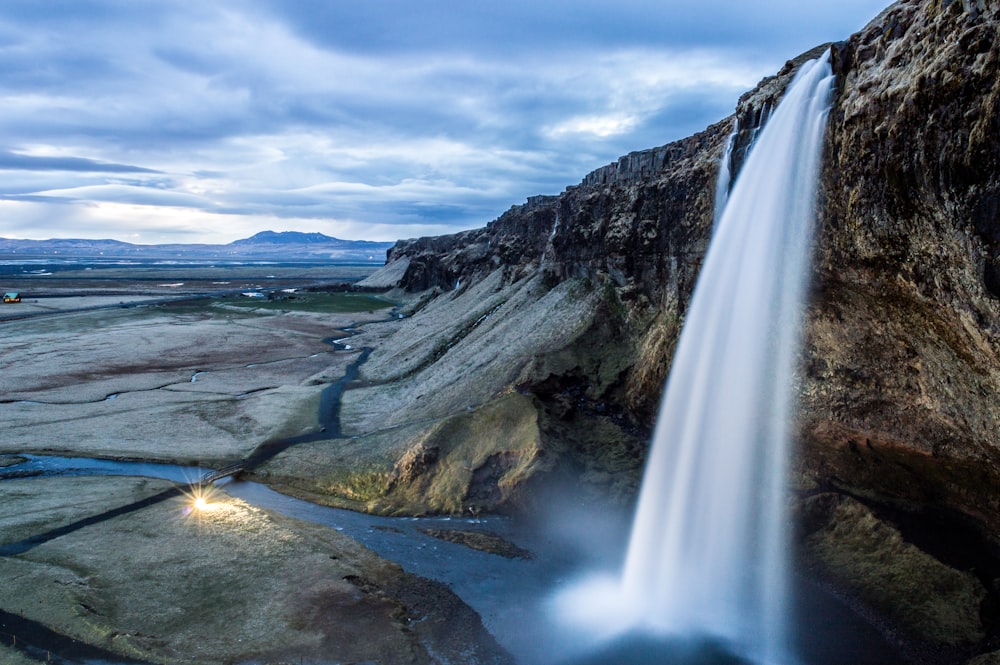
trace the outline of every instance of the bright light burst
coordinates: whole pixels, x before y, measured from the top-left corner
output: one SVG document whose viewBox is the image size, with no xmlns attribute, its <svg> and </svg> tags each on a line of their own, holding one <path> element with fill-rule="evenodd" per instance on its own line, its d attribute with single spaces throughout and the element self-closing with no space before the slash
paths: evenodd
<svg viewBox="0 0 1000 665">
<path fill-rule="evenodd" d="M 193 513 L 201 513 L 211 511 L 220 507 L 223 504 L 217 500 L 217 491 L 213 485 L 192 484 L 184 493 L 185 501 L 184 515 L 190 515 Z"/>
</svg>

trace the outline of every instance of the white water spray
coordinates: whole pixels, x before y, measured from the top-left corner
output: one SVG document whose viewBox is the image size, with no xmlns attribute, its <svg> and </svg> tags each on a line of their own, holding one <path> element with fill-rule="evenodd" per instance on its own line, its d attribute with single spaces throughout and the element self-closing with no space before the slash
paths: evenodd
<svg viewBox="0 0 1000 665">
<path fill-rule="evenodd" d="M 583 601 L 602 605 L 590 617 L 595 625 L 623 632 L 640 630 L 658 635 L 699 636 L 720 641 L 736 653 L 757 663 L 785 663 L 793 660 L 788 632 L 786 477 L 788 436 L 795 359 L 798 353 L 801 311 L 808 275 L 820 155 L 833 80 L 827 56 L 803 65 L 765 128 L 736 181 L 705 258 L 675 354 L 656 427 L 621 579 L 564 593 L 559 606 L 580 618 Z M 593 598 L 599 586 L 604 596 Z"/>
</svg>

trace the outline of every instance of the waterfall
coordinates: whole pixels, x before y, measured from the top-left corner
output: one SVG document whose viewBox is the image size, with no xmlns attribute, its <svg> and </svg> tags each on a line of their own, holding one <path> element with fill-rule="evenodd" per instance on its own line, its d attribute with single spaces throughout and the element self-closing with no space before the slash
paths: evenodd
<svg viewBox="0 0 1000 665">
<path fill-rule="evenodd" d="M 733 120 L 733 126 L 728 138 L 720 161 L 719 174 L 717 179 L 713 213 L 713 232 L 717 228 L 729 196 L 731 181 L 732 153 L 739 135 L 739 118 Z M 762 108 L 755 126 L 751 131 L 749 140 L 743 151 L 743 161 L 748 158 L 770 116 L 772 107 L 766 102 Z"/>
<path fill-rule="evenodd" d="M 547 238 L 546 244 L 541 255 L 540 264 L 544 265 L 549 248 L 551 247 L 558 230 L 559 224 L 559 216 L 558 211 L 556 211 L 553 225 Z"/>
<path fill-rule="evenodd" d="M 744 153 L 744 159 L 746 159 L 756 143 L 763 128 L 766 124 L 771 114 L 771 108 L 769 104 L 765 103 L 762 109 L 755 127 L 752 129 L 750 139 Z"/>
<path fill-rule="evenodd" d="M 734 119 L 733 126 L 728 138 L 720 160 L 718 176 L 716 186 L 713 215 L 713 231 L 717 227 L 728 199 L 731 180 L 731 160 L 732 152 L 738 133 L 738 120 Z"/>
<path fill-rule="evenodd" d="M 785 512 L 789 414 L 802 304 L 808 274 L 818 167 L 833 80 L 826 58 L 803 65 L 758 141 L 739 175 L 703 264 L 677 348 L 660 411 L 627 554 L 622 583 L 626 594 L 653 627 L 686 633 L 703 632 L 723 639 L 757 661 L 780 662 L 787 650 L 787 518 Z"/>
<path fill-rule="evenodd" d="M 799 348 L 800 319 L 808 277 L 820 156 L 833 81 L 828 56 L 802 65 L 738 176 L 708 249 L 679 339 L 655 430 L 621 577 L 594 581 L 563 593 L 556 605 L 566 618 L 620 634 L 638 631 L 652 635 L 707 638 L 756 663 L 785 663 L 794 661 L 787 624 L 789 612 L 786 495 L 787 456 L 795 358 Z"/>
</svg>

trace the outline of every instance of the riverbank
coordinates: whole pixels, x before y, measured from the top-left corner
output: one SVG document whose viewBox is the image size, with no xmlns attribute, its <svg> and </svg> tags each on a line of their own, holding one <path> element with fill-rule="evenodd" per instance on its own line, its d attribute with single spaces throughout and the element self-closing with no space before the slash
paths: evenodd
<svg viewBox="0 0 1000 665">
<path fill-rule="evenodd" d="M 505 663 L 509 658 L 484 628 L 478 616 L 443 585 L 409 574 L 333 528 L 286 517 L 233 498 L 216 501 L 208 511 L 194 511 L 192 497 L 159 498 L 173 483 L 146 478 L 101 476 L 8 479 L 0 482 L 0 545 L 7 546 L 56 530 L 57 536 L 0 557 L 0 609 L 46 630 L 142 663 L 292 662 Z M 338 313 L 238 307 L 211 300 L 130 308 L 98 306 L 81 299 L 72 312 L 2 322 L 8 351 L 0 361 L 5 379 L 0 391 L 0 416 L 5 422 L 0 450 L 13 465 L 16 453 L 52 453 L 82 457 L 160 461 L 214 468 L 245 458 L 266 443 L 296 437 L 321 437 L 330 417 L 318 417 L 325 388 L 338 381 L 359 355 L 346 344 L 331 344 L 351 325 L 386 318 L 385 312 L 369 310 Z M 49 658 L 45 643 L 28 650 L 14 633 L 0 635 L 4 663 Z"/>
<path fill-rule="evenodd" d="M 282 516 L 221 494 L 202 510 L 193 510 L 188 498 L 179 497 L 66 534 L 15 557 L 0 557 L 0 577 L 3 581 L 2 609 L 41 624 L 71 638 L 149 663 L 303 662 L 320 663 L 372 661 L 389 663 L 464 662 L 503 663 L 507 659 L 482 627 L 478 617 L 446 588 L 405 572 L 336 530 Z M 165 481 L 126 477 L 21 479 L 0 484 L 5 510 L 0 522 L 4 540 L 24 538 L 42 529 L 67 524 L 110 506 L 141 500 L 173 486 Z"/>
<path fill-rule="evenodd" d="M 13 509 L 0 519 L 0 610 L 113 653 L 151 663 L 283 662 L 490 663 L 576 663 L 573 642 L 553 622 L 545 603 L 577 570 L 618 562 L 629 515 L 607 505 L 577 505 L 566 495 L 503 527 L 499 538 L 477 517 L 394 521 L 368 515 L 333 513 L 313 503 L 297 501 L 253 483 L 232 483 L 214 500 L 215 511 L 195 512 L 193 498 L 162 497 L 169 484 L 146 478 L 32 478 L 0 481 L 0 502 Z M 340 399 L 329 388 L 348 388 L 345 375 L 366 353 L 350 347 L 362 340 L 385 359 L 409 342 L 405 323 L 391 336 L 392 322 L 365 326 L 369 334 L 329 345 L 336 329 L 386 318 L 384 313 L 341 315 L 220 307 L 212 301 L 135 311 L 113 309 L 3 324 L 12 339 L 20 340 L 34 369 L 5 360 L 17 391 L 0 394 L 0 416 L 36 406 L 38 415 L 0 444 L 8 452 L 56 452 L 76 456 L 158 460 L 219 467 L 275 447 L 285 451 L 255 475 L 288 492 L 296 484 L 309 488 L 358 459 L 369 459 L 381 433 L 340 438 Z M 510 391 L 489 404 L 463 408 L 434 427 L 442 447 L 458 435 L 478 448 L 453 447 L 449 469 L 484 486 L 501 484 L 500 476 L 471 472 L 480 463 L 492 473 L 512 456 L 471 457 L 487 437 L 509 448 L 512 432 L 532 441 L 537 428 L 524 396 Z M 235 421 L 211 418 L 209 409 L 226 402 L 270 418 L 274 434 L 255 432 L 247 412 L 234 420 L 247 428 L 224 437 L 210 427 Z M 150 382 L 153 386 L 100 397 L 114 381 Z M 851 662 L 889 664 L 877 649 L 869 649 Z M 345 650 L 358 636 L 371 645 L 365 656 Z M 195 418 L 207 426 L 200 440 L 184 429 Z M 144 406 L 119 410 L 130 395 L 150 401 Z M 250 390 L 262 376 L 285 383 Z M 159 388 L 150 379 L 169 372 L 174 380 Z M 318 564 L 324 555 L 341 567 L 331 572 Z M 294 576 L 300 569 L 321 582 L 314 593 L 309 578 Z M 112 423 L 114 437 L 101 438 L 103 422 Z M 264 413 L 261 398 L 274 399 L 275 410 Z M 468 546 L 472 541 L 493 543 L 484 551 Z M 308 490 L 310 500 L 337 504 Z M 808 661 L 815 664 L 841 662 L 835 657 Z M 134 431 L 156 427 L 147 440 Z M 296 390 L 310 391 L 307 398 L 293 399 Z M 360 380 L 373 379 L 364 364 Z M 853 636 L 864 628 L 847 622 Z M 266 639 L 274 628 L 282 637 Z"/>
</svg>

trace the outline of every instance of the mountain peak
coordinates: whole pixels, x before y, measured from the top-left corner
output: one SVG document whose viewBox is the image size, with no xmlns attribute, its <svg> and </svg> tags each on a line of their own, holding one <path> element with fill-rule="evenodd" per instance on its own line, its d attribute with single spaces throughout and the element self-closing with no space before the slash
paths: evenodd
<svg viewBox="0 0 1000 665">
<path fill-rule="evenodd" d="M 266 230 L 258 233 L 249 238 L 235 241 L 229 244 L 235 245 L 252 243 L 257 244 L 303 244 L 320 243 L 339 242 L 338 238 L 330 237 L 318 232 L 310 233 L 291 231 L 276 232 L 270 230 Z"/>
</svg>

